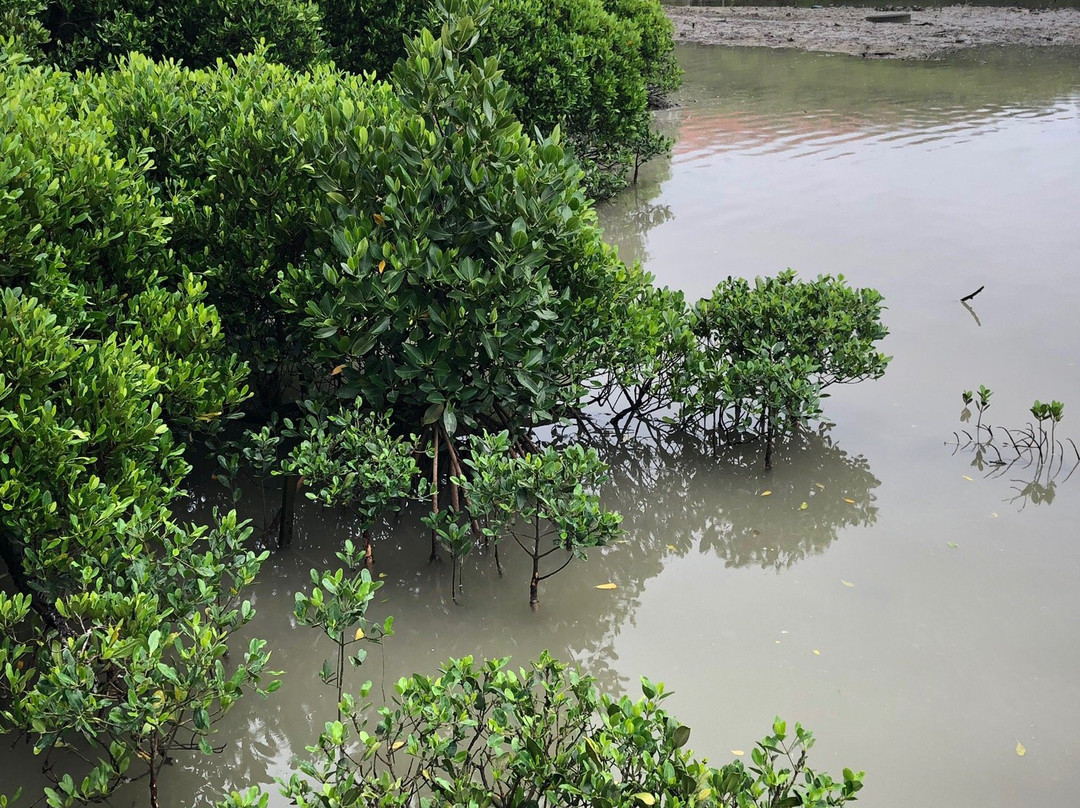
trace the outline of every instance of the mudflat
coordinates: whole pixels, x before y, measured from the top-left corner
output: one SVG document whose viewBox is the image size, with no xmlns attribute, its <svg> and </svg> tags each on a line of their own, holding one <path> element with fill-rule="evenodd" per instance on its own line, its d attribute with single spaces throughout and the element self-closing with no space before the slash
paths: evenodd
<svg viewBox="0 0 1080 808">
<path fill-rule="evenodd" d="M 1080 9 L 1034 10 L 1015 8 L 956 6 L 911 10 L 911 22 L 870 22 L 866 18 L 876 12 L 871 8 L 691 7 L 669 6 L 665 9 L 674 23 L 677 42 L 744 46 L 783 47 L 861 55 L 867 58 L 931 59 L 966 48 L 995 45 L 1044 46 L 1080 46 Z"/>
</svg>

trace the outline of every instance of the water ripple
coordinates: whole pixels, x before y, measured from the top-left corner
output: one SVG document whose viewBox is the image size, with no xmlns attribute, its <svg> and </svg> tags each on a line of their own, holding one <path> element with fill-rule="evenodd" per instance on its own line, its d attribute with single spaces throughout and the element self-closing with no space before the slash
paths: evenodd
<svg viewBox="0 0 1080 808">
<path fill-rule="evenodd" d="M 714 156 L 735 152 L 744 155 L 778 155 L 794 159 L 816 158 L 826 160 L 846 159 L 860 152 L 854 146 L 875 146 L 893 148 L 943 148 L 968 142 L 973 138 L 996 132 L 1012 120 L 1034 125 L 1075 121 L 1080 125 L 1080 94 L 1054 100 L 1044 106 L 984 105 L 975 108 L 959 106 L 954 107 L 898 108 L 871 121 L 864 117 L 818 109 L 795 118 L 788 112 L 769 114 L 748 112 L 743 109 L 722 108 L 707 112 L 695 111 L 685 113 L 679 123 L 674 158 L 675 163 L 691 163 L 710 160 Z"/>
</svg>

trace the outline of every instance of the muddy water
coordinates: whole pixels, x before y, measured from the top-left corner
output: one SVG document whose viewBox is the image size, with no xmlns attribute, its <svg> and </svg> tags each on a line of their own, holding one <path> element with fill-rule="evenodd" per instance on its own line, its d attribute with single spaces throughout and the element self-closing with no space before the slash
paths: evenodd
<svg viewBox="0 0 1080 808">
<path fill-rule="evenodd" d="M 718 762 L 752 746 L 777 713 L 812 727 L 820 739 L 813 759 L 823 769 L 867 769 L 867 806 L 1072 805 L 1080 747 L 1080 550 L 1080 475 L 1031 491 L 1034 469 L 972 468 L 970 455 L 948 445 L 959 425 L 960 391 L 984 383 L 995 390 L 989 421 L 1020 427 L 1032 398 L 1065 400 L 1063 435 L 1080 436 L 1080 54 L 979 53 L 937 64 L 886 63 L 796 52 L 686 48 L 678 54 L 687 73 L 681 106 L 664 114 L 663 123 L 678 140 L 672 161 L 651 165 L 641 185 L 601 211 L 608 234 L 628 259 L 641 259 L 661 282 L 700 296 L 727 274 L 768 274 L 790 266 L 804 274 L 839 273 L 886 294 L 893 364 L 883 380 L 838 391 L 825 405 L 834 425 L 780 446 L 775 471 L 765 474 L 752 447 L 716 455 L 691 442 L 658 445 L 646 436 L 600 443 L 615 472 L 608 500 L 626 515 L 627 540 L 545 582 L 540 612 L 529 611 L 524 560 L 507 551 L 507 575 L 499 580 L 489 558 L 476 557 L 466 570 L 464 602 L 452 604 L 448 567 L 427 565 L 422 528 L 412 519 L 387 528 L 379 543 L 378 569 L 387 576 L 375 613 L 396 615 L 397 632 L 357 675 L 386 683 L 412 671 L 430 671 L 449 655 L 511 655 L 522 661 L 544 649 L 581 663 L 612 689 L 632 690 L 643 673 L 675 689 L 671 708 L 693 728 L 691 746 Z M 295 549 L 271 558 L 254 598 L 260 614 L 253 633 L 270 638 L 285 684 L 271 700 L 249 699 L 234 710 L 219 739 L 228 747 L 215 759 L 182 756 L 164 773 L 163 803 L 173 808 L 209 802 L 226 789 L 273 782 L 334 710 L 314 674 L 329 648 L 290 620 L 293 593 L 351 529 L 339 517 L 309 507 L 302 512 Z M 0 783 L 29 782 L 25 757 L 0 755 Z M 202 516 L 221 494 L 208 489 L 192 503 L 192 516 Z M 146 804 L 139 785 L 115 803 Z M 985 285 L 967 310 L 957 298 Z"/>
</svg>

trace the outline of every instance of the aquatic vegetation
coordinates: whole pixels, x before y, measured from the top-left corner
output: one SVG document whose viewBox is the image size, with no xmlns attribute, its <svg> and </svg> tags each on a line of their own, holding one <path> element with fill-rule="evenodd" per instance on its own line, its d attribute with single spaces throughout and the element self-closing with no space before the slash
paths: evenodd
<svg viewBox="0 0 1080 808">
<path fill-rule="evenodd" d="M 1009 498 L 1009 503 L 1018 503 L 1021 510 L 1028 503 L 1049 504 L 1053 501 L 1058 485 L 1068 481 L 1080 465 L 1080 449 L 1070 437 L 1060 441 L 1056 435 L 1057 424 L 1064 418 L 1064 405 L 1061 401 L 1042 402 L 1036 399 L 1029 410 L 1035 420 L 1019 428 L 996 426 L 983 422 L 983 415 L 988 408 L 992 391 L 981 385 L 976 394 L 966 390 L 961 395 L 965 406 L 960 420 L 967 423 L 971 416 L 970 406 L 974 404 L 978 414 L 974 433 L 965 429 L 955 432 L 954 453 L 969 452 L 973 455 L 971 465 L 990 479 L 1016 474 L 1020 477 L 1009 477 L 1017 494 Z"/>
</svg>

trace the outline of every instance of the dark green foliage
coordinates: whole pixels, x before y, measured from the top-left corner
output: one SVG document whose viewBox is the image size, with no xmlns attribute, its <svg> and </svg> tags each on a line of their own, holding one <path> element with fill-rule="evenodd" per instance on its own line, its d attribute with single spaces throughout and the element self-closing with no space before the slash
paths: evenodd
<svg viewBox="0 0 1080 808">
<path fill-rule="evenodd" d="M 433 3 L 428 0 L 317 0 L 323 19 L 324 34 L 331 57 L 338 68 L 354 73 L 373 72 L 384 78 L 388 78 L 395 62 L 405 54 L 405 41 L 416 35 L 423 26 L 433 26 Z"/>
<path fill-rule="evenodd" d="M 628 278 L 611 249 L 602 242 L 594 214 L 578 185 L 579 171 L 554 137 L 537 143 L 525 135 L 507 107 L 509 87 L 499 79 L 494 60 L 461 64 L 457 56 L 473 45 L 477 32 L 474 18 L 462 17 L 437 40 L 426 32 L 410 44 L 410 56 L 393 73 L 404 115 L 354 128 L 320 126 L 326 138 L 298 128 L 320 185 L 337 210 L 322 214 L 326 229 L 340 227 L 333 240 L 337 259 L 316 274 L 304 268 L 289 268 L 281 294 L 286 305 L 305 314 L 327 366 L 343 365 L 341 397 L 361 396 L 378 410 L 389 406 L 411 430 L 438 420 L 448 433 L 488 424 L 520 431 L 558 416 L 577 403 L 583 382 L 595 371 L 594 345 L 602 336 L 606 316 L 597 303 L 604 289 L 615 295 Z M 356 113 L 330 106 L 324 112 L 331 122 Z"/>
<path fill-rule="evenodd" d="M 240 0 L 47 0 L 39 17 L 50 38 L 44 47 L 44 59 L 66 70 L 108 67 L 114 60 L 135 51 L 155 59 L 177 59 L 192 67 L 212 65 L 215 61 L 254 50 L 261 40 L 265 41 L 274 60 L 298 69 L 309 66 L 321 58 L 325 48 L 320 31 L 322 21 L 317 4 L 303 0 L 260 0 L 257 4 Z"/>
<path fill-rule="evenodd" d="M 587 186 L 592 196 L 605 197 L 624 187 L 637 165 L 667 150 L 669 143 L 653 131 L 648 106 L 678 88 L 680 73 L 673 59 L 672 28 L 657 0 L 493 0 L 490 4 L 401 0 L 321 0 L 326 34 L 336 65 L 352 72 L 371 71 L 388 78 L 395 62 L 406 54 L 404 42 L 425 26 L 435 31 L 449 16 L 474 14 L 482 20 L 479 52 L 496 58 L 514 92 L 513 109 L 529 133 L 538 128 L 544 137 L 560 126 L 566 141 L 587 172 Z"/>
<path fill-rule="evenodd" d="M 41 23 L 40 16 L 45 7 L 45 0 L 6 0 L 0 7 L 0 45 L 6 44 L 23 53 L 36 56 L 40 54 L 39 47 L 48 40 L 48 33 Z"/>
</svg>

